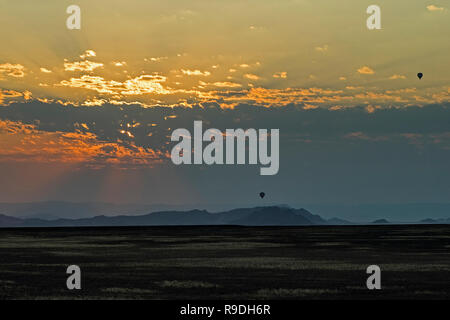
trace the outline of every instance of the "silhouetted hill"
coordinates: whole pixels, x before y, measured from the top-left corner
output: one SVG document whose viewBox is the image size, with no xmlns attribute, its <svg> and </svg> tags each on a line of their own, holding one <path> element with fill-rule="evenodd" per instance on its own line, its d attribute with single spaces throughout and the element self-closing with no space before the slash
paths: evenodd
<svg viewBox="0 0 450 320">
<path fill-rule="evenodd" d="M 0 221 L 0 227 L 55 227 L 78 226 L 148 226 L 165 225 L 169 226 L 180 225 L 228 225 L 261 226 L 310 225 L 327 224 L 327 222 L 319 216 L 312 214 L 304 209 L 295 209 L 284 207 L 257 207 L 239 209 L 218 213 L 210 213 L 204 210 L 178 211 L 174 211 L 156 212 L 144 215 L 130 216 L 121 215 L 119 216 L 109 217 L 102 215 L 90 218 L 76 219 L 59 219 L 55 220 L 33 219 L 22 219 L 5 216 L 1 216 Z"/>
<path fill-rule="evenodd" d="M 142 215 L 151 212 L 171 210 L 177 210 L 183 206 L 167 205 L 124 204 L 119 204 L 96 202 L 79 203 L 59 201 L 47 201 L 45 202 L 15 203 L 0 203 L 0 212 L 6 215 L 26 219 L 31 218 L 49 220 L 57 220 L 63 217 L 67 219 L 75 219 L 90 218 L 103 215 L 107 216 L 130 215 Z"/>
<path fill-rule="evenodd" d="M 299 226 L 322 225 L 350 225 L 355 223 L 337 218 L 326 220 L 319 216 L 311 213 L 305 209 L 295 209 L 283 206 L 272 206 L 269 207 L 241 208 L 218 213 L 211 213 L 205 210 L 175 211 L 168 211 L 156 212 L 148 214 L 131 216 L 127 215 L 110 216 L 100 215 L 91 218 L 71 219 L 62 219 L 50 220 L 30 218 L 20 218 L 12 217 L 0 214 L 0 227 L 79 227 L 90 226 L 94 227 L 101 226 L 178 226 L 201 225 L 231 225 L 254 226 Z M 433 223 L 450 224 L 450 219 L 442 219 L 436 220 L 428 219 L 421 223 Z M 390 222 L 384 219 L 373 221 L 374 224 L 387 224 Z"/>
<path fill-rule="evenodd" d="M 145 215 L 151 212 L 178 212 L 192 210 L 205 205 L 199 204 L 178 205 L 170 204 L 120 204 L 97 202 L 76 202 L 54 201 L 47 201 L 43 202 L 15 203 L 0 203 L 0 213 L 10 217 L 25 219 L 32 219 L 54 220 L 63 219 L 85 219 L 99 216 L 114 217 L 123 215 L 132 216 Z M 361 223 L 367 223 L 378 218 L 381 213 L 391 221 L 406 223 L 416 222 L 421 223 L 427 223 L 419 221 L 434 216 L 428 223 L 447 223 L 450 215 L 450 203 L 419 204 L 375 205 L 320 205 L 308 204 L 307 209 L 323 217 L 336 217 L 341 221 L 329 219 L 330 224 L 339 225 L 356 222 Z M 209 212 L 226 212 L 230 215 L 243 213 L 242 209 L 235 209 L 228 204 L 210 204 L 205 207 Z M 235 207 L 242 208 L 252 205 L 235 204 Z M 275 205 L 281 208 L 293 208 L 286 205 Z M 249 214 L 256 208 L 245 209 Z M 296 206 L 301 207 L 302 203 Z"/>
<path fill-rule="evenodd" d="M 229 222 L 232 224 L 254 226 L 270 226 L 305 225 L 327 224 L 325 220 L 318 216 L 313 215 L 304 209 L 295 210 L 297 209 L 277 207 L 266 207 L 264 208 L 258 208 L 246 216 Z"/>
<path fill-rule="evenodd" d="M 23 223 L 23 220 L 18 218 L 6 216 L 7 215 L 0 214 L 0 227 L 13 227 L 19 225 Z"/>
</svg>

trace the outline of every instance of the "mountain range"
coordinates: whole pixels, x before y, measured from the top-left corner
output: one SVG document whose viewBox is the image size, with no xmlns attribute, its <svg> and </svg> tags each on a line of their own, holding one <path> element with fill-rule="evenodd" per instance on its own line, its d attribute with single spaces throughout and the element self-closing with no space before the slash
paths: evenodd
<svg viewBox="0 0 450 320">
<path fill-rule="evenodd" d="M 49 220 L 37 218 L 20 218 L 0 215 L 0 227 L 70 227 L 75 226 L 79 227 L 86 226 L 168 226 L 180 225 L 182 226 L 191 225 L 232 225 L 255 226 L 268 226 L 275 225 L 279 226 L 300 225 L 324 225 L 329 223 L 319 216 L 315 215 L 304 209 L 296 209 L 274 206 L 276 207 L 261 207 L 236 209 L 224 212 L 216 213 L 211 213 L 205 210 L 175 211 L 167 211 L 157 212 L 141 215 L 127 215 L 109 216 L 101 215 L 89 218 L 71 219 L 60 219 Z"/>
<path fill-rule="evenodd" d="M 300 226 L 323 225 L 350 225 L 354 223 L 339 218 L 325 219 L 318 215 L 313 214 L 305 209 L 297 209 L 281 206 L 271 206 L 267 207 L 242 208 L 216 213 L 212 213 L 205 210 L 175 211 L 163 211 L 140 215 L 124 215 L 110 216 L 100 215 L 92 217 L 75 219 L 65 219 L 19 218 L 0 214 L 0 227 L 4 228 L 13 227 L 83 227 L 90 226 L 94 227 L 103 226 L 177 226 L 200 225 L 230 225 L 253 226 Z M 450 219 L 440 219 L 438 220 L 428 219 L 417 223 L 432 224 L 450 224 Z M 387 220 L 382 219 L 372 222 L 375 224 L 389 224 Z"/>
</svg>

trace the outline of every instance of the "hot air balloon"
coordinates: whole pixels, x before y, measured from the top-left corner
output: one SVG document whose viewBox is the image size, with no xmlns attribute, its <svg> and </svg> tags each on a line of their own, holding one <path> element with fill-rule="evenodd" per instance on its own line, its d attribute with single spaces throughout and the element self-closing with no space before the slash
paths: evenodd
<svg viewBox="0 0 450 320">
<path fill-rule="evenodd" d="M 419 79 L 420 81 L 422 79 L 423 75 L 423 73 L 418 73 L 417 76 Z"/>
<path fill-rule="evenodd" d="M 265 196 L 265 194 L 266 193 L 262 192 L 259 194 L 261 198 L 262 200 Z"/>
</svg>

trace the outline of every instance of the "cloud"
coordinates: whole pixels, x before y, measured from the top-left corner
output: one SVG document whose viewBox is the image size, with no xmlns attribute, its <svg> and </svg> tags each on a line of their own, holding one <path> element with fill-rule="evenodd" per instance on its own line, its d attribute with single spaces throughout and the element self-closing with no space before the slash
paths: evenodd
<svg viewBox="0 0 450 320">
<path fill-rule="evenodd" d="M 23 78 L 25 75 L 25 68 L 23 65 L 19 64 L 3 63 L 5 64 L 0 64 L 0 80 L 2 75 L 6 75 L 12 77 L 19 78 Z"/>
<path fill-rule="evenodd" d="M 354 86 L 353 86 L 346 86 L 346 89 L 349 90 L 358 90 L 364 88 L 359 86 L 358 87 Z"/>
<path fill-rule="evenodd" d="M 137 105 L 130 105 L 122 107 L 106 103 L 102 107 L 90 106 L 76 106 L 32 101 L 27 103 L 15 103 L 6 108 L 0 108 L 0 162 L 69 163 L 75 168 L 91 168 L 98 169 L 108 166 L 126 168 L 149 167 L 170 161 L 168 155 L 173 145 L 170 141 L 170 133 L 176 128 L 192 128 L 194 120 L 202 119 L 211 128 L 217 128 L 222 131 L 227 128 L 253 128 L 257 122 L 259 128 L 279 128 L 283 134 L 282 142 L 287 148 L 300 149 L 306 144 L 319 146 L 322 151 L 345 146 L 345 150 L 362 144 L 369 148 L 379 148 L 381 144 L 393 146 L 431 148 L 436 151 L 450 149 L 450 131 L 448 127 L 450 104 L 434 105 L 423 107 L 411 107 L 404 109 L 381 109 L 375 106 L 370 110 L 364 107 L 350 108 L 338 108 L 327 110 L 308 103 L 301 106 L 291 104 L 281 108 L 260 108 L 253 104 L 239 103 L 232 108 L 224 109 L 217 103 L 206 104 L 195 108 L 186 108 L 180 105 L 176 108 L 159 107 L 143 108 Z M 302 94 L 314 94 L 311 90 Z M 412 136 L 417 143 L 413 144 Z M 274 93 L 274 98 L 280 95 Z"/>
<path fill-rule="evenodd" d="M 250 80 L 259 80 L 260 78 L 259 76 L 252 74 L 245 74 L 244 77 Z"/>
<path fill-rule="evenodd" d="M 222 128 L 230 127 L 238 118 L 242 127 L 252 127 L 256 122 L 263 127 L 269 127 L 275 123 L 283 126 L 287 134 L 306 133 L 323 137 L 331 137 L 351 132 L 363 132 L 369 135 L 385 135 L 409 133 L 431 134 L 436 135 L 449 132 L 448 121 L 450 110 L 450 103 L 422 107 L 414 106 L 403 109 L 392 108 L 386 109 L 373 106 L 374 112 L 368 116 L 366 107 L 342 109 L 334 111 L 321 108 L 307 111 L 300 105 L 289 104 L 284 108 L 257 108 L 256 104 L 240 103 L 234 108 L 221 113 L 222 117 L 217 117 L 217 111 L 221 111 L 218 104 L 208 104 L 195 108 L 171 108 L 161 107 L 145 108 L 135 105 L 123 107 L 107 104 L 101 107 L 63 106 L 58 104 L 33 101 L 32 102 L 11 104 L 8 108 L 0 108 L 0 120 L 15 122 L 3 127 L 14 133 L 31 133 L 30 129 L 51 132 L 72 132 L 91 133 L 108 142 L 116 142 L 129 132 L 135 138 L 126 141 L 134 141 L 139 146 L 155 148 L 167 141 L 167 128 L 184 127 L 191 127 L 194 119 L 203 119 L 212 125 Z M 146 137 L 150 132 L 161 139 L 154 144 Z M 313 90 L 304 91 L 302 95 L 313 94 Z M 281 95 L 281 91 L 274 94 L 274 98 Z M 298 119 L 302 119 L 302 125 L 298 126 Z M 255 95 L 263 93 L 259 90 Z"/>
<path fill-rule="evenodd" d="M 84 60 L 86 61 L 72 62 L 65 62 L 64 65 L 65 71 L 82 71 L 91 72 L 98 68 L 103 67 L 103 63 L 92 62 L 88 60 Z"/>
<path fill-rule="evenodd" d="M 266 28 L 262 26 L 258 26 L 252 25 L 250 27 L 249 25 L 249 30 L 254 31 L 264 31 L 265 29 Z"/>
<path fill-rule="evenodd" d="M 209 76 L 212 74 L 208 71 L 203 71 L 203 72 L 199 70 L 187 70 L 183 69 L 181 70 L 184 75 L 193 76 Z"/>
<path fill-rule="evenodd" d="M 96 57 L 96 52 L 92 50 L 87 50 L 81 55 L 80 56 L 81 59 L 85 59 L 89 57 Z"/>
<path fill-rule="evenodd" d="M 31 99 L 32 94 L 28 91 L 20 92 L 13 90 L 1 89 L 0 87 L 0 105 L 8 105 L 17 101 L 17 100 L 22 101 L 26 101 Z"/>
<path fill-rule="evenodd" d="M 323 45 L 325 46 L 321 46 L 315 47 L 315 50 L 319 52 L 324 53 L 329 50 L 327 49 L 329 48 L 328 45 Z"/>
<path fill-rule="evenodd" d="M 274 74 L 273 73 L 273 78 L 279 78 L 286 79 L 287 77 L 287 72 L 278 72 Z"/>
<path fill-rule="evenodd" d="M 78 164 L 87 167 L 98 169 L 107 166 L 122 166 L 131 167 L 144 165 L 148 167 L 164 160 L 165 154 L 159 151 L 155 151 L 149 148 L 139 147 L 132 143 L 128 144 L 113 142 L 102 141 L 95 134 L 88 132 L 82 132 L 78 130 L 70 132 L 55 131 L 53 132 L 38 130 L 35 125 L 29 124 L 24 124 L 19 121 L 0 120 L 0 138 L 0 161 L 5 161 L 43 163 L 60 163 Z M 85 124 L 84 129 L 88 128 Z"/>
<path fill-rule="evenodd" d="M 390 77 L 388 78 L 392 80 L 402 79 L 406 79 L 406 76 L 402 75 L 395 74 Z"/>
<path fill-rule="evenodd" d="M 386 181 L 396 180 L 402 182 L 401 186 L 395 185 L 392 190 L 400 189 L 409 193 L 412 176 L 422 188 L 419 192 L 447 188 L 450 139 L 448 123 L 450 104 L 435 105 L 419 107 L 380 109 L 369 115 L 364 107 L 338 109 L 334 111 L 321 108 L 306 110 L 300 105 L 289 104 L 282 108 L 263 108 L 243 102 L 230 109 L 223 110 L 218 103 L 211 103 L 189 108 L 180 105 L 173 108 L 161 107 L 143 108 L 136 105 L 119 106 L 106 103 L 101 108 L 32 102 L 13 104 L 6 108 L 0 108 L 0 121 L 6 123 L 0 136 L 0 161 L 8 182 L 8 188 L 15 183 L 22 187 L 12 191 L 23 190 L 24 183 L 35 181 L 38 189 L 48 195 L 44 181 L 51 181 L 50 190 L 71 187 L 71 193 L 64 189 L 63 195 L 76 194 L 93 184 L 96 188 L 100 172 L 105 172 L 109 178 L 120 168 L 119 179 L 105 180 L 105 186 L 118 186 L 118 192 L 112 193 L 116 200 L 127 190 L 134 195 L 137 189 L 122 177 L 136 174 L 139 178 L 137 188 L 144 191 L 146 200 L 152 193 L 147 190 L 155 190 L 155 185 L 167 182 L 156 189 L 162 191 L 155 201 L 174 188 L 180 169 L 173 166 L 168 156 L 175 143 L 170 142 L 170 134 L 176 128 L 186 128 L 192 132 L 194 120 L 203 119 L 204 128 L 217 128 L 223 132 L 227 128 L 264 128 L 280 128 L 280 143 L 282 170 L 277 177 L 283 193 L 299 188 L 298 177 L 290 173 L 300 171 L 315 177 L 302 191 L 304 195 L 312 188 L 311 194 L 315 194 L 323 188 L 324 183 L 334 183 L 333 190 L 346 189 L 337 199 L 348 193 L 349 202 L 354 198 L 355 186 L 371 186 L 370 194 L 377 190 L 376 200 L 386 192 Z M 256 167 L 230 168 L 187 166 L 181 169 L 189 176 L 185 183 L 195 190 L 212 190 L 213 183 L 205 189 L 204 179 L 189 179 L 189 177 L 206 175 L 231 187 L 236 187 L 235 179 L 250 180 L 237 194 L 254 184 L 253 178 L 258 175 Z M 59 184 L 42 168 L 51 167 L 57 168 L 59 163 L 68 174 Z M 8 177 L 7 167 L 23 173 L 14 180 Z M 42 171 L 42 177 L 36 181 L 29 173 Z M 320 90 L 307 90 L 302 95 L 319 94 Z M 78 185 L 76 181 L 84 174 L 90 177 Z M 317 202 L 327 196 L 325 192 L 319 196 Z M 385 158 L 386 154 L 392 155 L 389 162 Z M 442 199 L 449 195 L 442 191 Z M 144 188 L 139 181 L 147 182 Z M 102 170 L 93 173 L 91 169 Z M 183 183 L 179 190 L 185 190 Z"/>
<path fill-rule="evenodd" d="M 162 60 L 166 60 L 169 58 L 166 56 L 162 57 L 152 57 L 148 59 L 146 58 L 145 57 L 144 61 L 159 62 L 164 61 Z"/>
<path fill-rule="evenodd" d="M 72 78 L 69 80 L 64 80 L 59 83 L 60 86 L 75 88 L 79 88 L 97 91 L 98 93 L 109 94 L 135 95 L 139 95 L 151 93 L 162 94 L 171 94 L 170 90 L 164 88 L 162 85 L 166 80 L 168 78 L 157 75 L 144 75 L 122 82 L 111 80 L 105 80 L 104 77 L 84 75 L 79 78 Z"/>
<path fill-rule="evenodd" d="M 434 5 L 429 5 L 425 8 L 427 8 L 427 10 L 432 12 L 441 11 L 441 12 L 445 10 L 444 9 L 443 7 L 438 7 Z"/>
<path fill-rule="evenodd" d="M 1 104 L 6 105 L 16 102 L 34 98 L 38 100 L 49 102 L 53 101 L 63 104 L 91 105 L 92 106 L 110 104 L 121 105 L 138 104 L 144 107 L 163 106 L 173 107 L 180 106 L 192 108 L 201 105 L 219 105 L 224 109 L 231 109 L 242 103 L 252 104 L 265 107 L 284 106 L 295 104 L 303 107 L 310 106 L 325 108 L 341 107 L 346 108 L 373 105 L 380 106 L 384 108 L 403 107 L 420 104 L 440 103 L 449 101 L 448 88 L 433 87 L 420 89 L 411 96 L 411 92 L 395 90 L 384 90 L 376 87 L 366 88 L 348 83 L 346 89 L 340 90 L 334 90 L 322 87 L 295 87 L 275 89 L 259 87 L 255 82 L 264 78 L 252 73 L 245 73 L 242 77 L 248 80 L 244 88 L 242 80 L 238 80 L 230 74 L 222 75 L 224 79 L 214 76 L 214 81 L 200 81 L 196 87 L 195 82 L 181 83 L 172 77 L 180 78 L 184 75 L 206 77 L 211 76 L 211 72 L 194 69 L 179 69 L 171 71 L 167 77 L 157 73 L 132 77 L 117 76 L 117 70 L 113 67 L 111 63 L 122 66 L 126 63 L 118 60 L 105 64 L 108 69 L 102 71 L 102 75 L 90 74 L 77 75 L 64 80 L 58 79 L 56 83 L 36 83 L 37 88 L 35 92 L 32 87 L 25 92 L 19 92 L 19 96 L 13 96 L 3 93 L 1 99 Z M 64 61 L 65 70 L 71 71 L 94 72 L 104 64 L 85 60 L 75 62 Z M 3 64 L 3 75 L 12 74 L 19 77 L 25 68 L 21 65 Z M 273 79 L 287 79 L 288 75 L 284 70 L 272 74 Z M 362 74 L 374 74 L 373 70 L 366 65 L 357 70 Z M 403 75 L 395 74 L 389 79 L 405 79 Z M 50 69 L 42 67 L 40 72 L 49 73 Z M 112 71 L 116 76 L 111 79 L 106 75 Z M 307 78 L 317 82 L 315 75 L 311 75 Z M 94 53 L 88 53 L 83 56 L 92 56 Z M 224 71 L 231 70 L 224 66 Z M 253 62 L 252 66 L 260 64 Z M 86 90 L 81 93 L 79 89 Z M 341 80 L 347 79 L 341 76 Z"/>
<path fill-rule="evenodd" d="M 46 68 L 42 67 L 41 66 L 40 71 L 43 73 L 52 73 L 52 71 Z"/>
<path fill-rule="evenodd" d="M 213 85 L 217 87 L 224 88 L 237 88 L 242 87 L 242 85 L 238 83 L 230 82 L 216 82 L 211 85 Z"/>
<path fill-rule="evenodd" d="M 0 97 L 5 98 L 11 98 L 20 97 L 24 95 L 20 92 L 13 90 L 8 90 L 0 89 Z"/>
<path fill-rule="evenodd" d="M 118 62 L 113 62 L 113 65 L 117 67 L 122 67 L 126 65 L 127 65 L 127 63 L 123 61 L 116 61 Z"/>
<path fill-rule="evenodd" d="M 375 73 L 375 71 L 369 67 L 368 66 L 364 66 L 357 70 L 358 73 L 367 75 L 371 75 Z"/>
</svg>

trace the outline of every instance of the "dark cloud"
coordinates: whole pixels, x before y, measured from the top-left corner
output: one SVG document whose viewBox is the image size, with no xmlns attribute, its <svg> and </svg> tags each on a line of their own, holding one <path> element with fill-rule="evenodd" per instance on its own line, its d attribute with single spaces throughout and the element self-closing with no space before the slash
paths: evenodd
<svg viewBox="0 0 450 320">
<path fill-rule="evenodd" d="M 289 141 L 301 137 L 320 140 L 324 139 L 337 140 L 348 138 L 364 138 L 369 141 L 383 136 L 387 138 L 412 134 L 425 135 L 439 135 L 450 131 L 450 103 L 423 107 L 392 108 L 381 109 L 369 114 L 364 107 L 349 108 L 335 111 L 319 108 L 305 111 L 301 106 L 296 105 L 268 108 L 242 104 L 232 109 L 221 109 L 218 104 L 211 103 L 190 108 L 178 107 L 173 108 L 161 107 L 143 108 L 138 105 L 105 105 L 98 107 L 89 107 L 63 106 L 59 104 L 48 104 L 34 101 L 27 103 L 16 103 L 9 106 L 0 108 L 0 119 L 21 122 L 25 124 L 34 124 L 38 130 L 53 132 L 57 131 L 68 132 L 79 131 L 92 133 L 102 140 L 115 142 L 119 140 L 126 141 L 133 141 L 139 146 L 154 147 L 164 147 L 169 140 L 170 132 L 177 128 L 192 128 L 193 120 L 203 120 L 206 126 L 223 130 L 227 128 L 279 128 L 283 137 Z"/>
<path fill-rule="evenodd" d="M 324 109 L 304 110 L 299 104 L 278 108 L 267 108 L 241 104 L 230 110 L 223 110 L 218 104 L 197 105 L 193 109 L 180 107 L 172 108 L 163 107 L 145 108 L 135 105 L 124 106 L 106 105 L 99 107 L 84 107 L 64 106 L 33 101 L 29 103 L 15 104 L 0 108 L 0 121 L 20 122 L 33 127 L 36 132 L 62 132 L 96 136 L 93 147 L 103 142 L 97 152 L 95 173 L 89 168 L 71 169 L 60 182 L 47 182 L 47 190 L 38 183 L 35 189 L 25 189 L 23 173 L 12 163 L 0 163 L 0 172 L 9 177 L 10 187 L 2 189 L 3 201 L 10 199 L 42 200 L 43 196 L 48 199 L 159 203 L 198 204 L 230 204 L 231 199 L 235 205 L 256 204 L 254 196 L 263 190 L 274 203 L 390 203 L 448 201 L 450 174 L 448 167 L 450 160 L 450 104 L 394 109 L 381 109 L 369 114 L 364 107 L 333 111 Z M 146 157 L 138 148 L 149 148 L 163 153 L 171 149 L 170 134 L 176 128 L 186 128 L 192 131 L 194 120 L 204 120 L 204 128 L 280 128 L 280 170 L 277 176 L 265 177 L 259 176 L 259 166 L 175 166 L 167 159 L 154 168 L 144 163 L 137 172 L 115 171 L 98 165 L 110 158 L 111 152 L 117 159 L 121 146 L 130 152 L 120 160 L 133 162 L 133 156 Z M 35 179 L 56 175 L 57 166 L 41 169 L 42 164 L 27 164 L 27 175 L 48 172 Z M 38 194 L 36 190 L 46 190 Z M 93 190 L 100 185 L 100 190 Z"/>
</svg>

